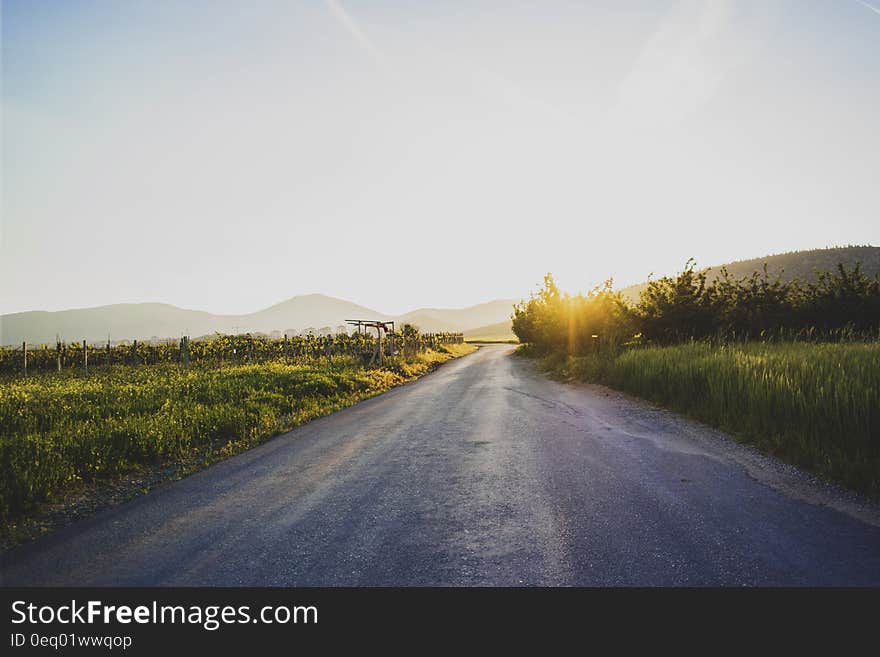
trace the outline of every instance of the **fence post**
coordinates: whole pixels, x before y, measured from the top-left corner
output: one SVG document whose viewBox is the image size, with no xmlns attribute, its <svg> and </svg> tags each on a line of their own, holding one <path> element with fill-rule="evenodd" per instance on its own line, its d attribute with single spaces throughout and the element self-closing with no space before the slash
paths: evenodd
<svg viewBox="0 0 880 657">
<path fill-rule="evenodd" d="M 378 363 L 380 367 L 383 362 L 383 356 L 382 333 L 382 329 L 377 326 L 377 337 L 376 352 L 378 356 Z"/>
<path fill-rule="evenodd" d="M 83 365 L 84 371 L 86 374 L 88 370 L 87 349 L 87 343 L 84 338 L 83 343 Z"/>
<path fill-rule="evenodd" d="M 23 372 L 24 376 L 27 376 L 27 344 L 24 340 L 22 344 L 23 354 Z"/>
<path fill-rule="evenodd" d="M 138 364 L 137 348 L 137 340 L 135 339 L 133 340 L 132 349 L 132 362 L 133 366 Z"/>
<path fill-rule="evenodd" d="M 60 373 L 62 368 L 62 344 L 60 339 L 56 338 L 56 346 L 57 368 L 57 372 Z"/>
</svg>

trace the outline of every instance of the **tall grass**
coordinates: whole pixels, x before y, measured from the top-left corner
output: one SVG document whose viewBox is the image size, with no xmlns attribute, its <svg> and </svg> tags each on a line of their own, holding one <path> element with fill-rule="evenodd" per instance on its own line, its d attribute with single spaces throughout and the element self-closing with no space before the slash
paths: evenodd
<svg viewBox="0 0 880 657">
<path fill-rule="evenodd" d="M 880 497 L 880 343 L 754 343 L 722 345 L 694 342 L 677 345 L 626 349 L 618 354 L 608 352 L 579 357 L 551 356 L 544 361 L 551 370 L 571 378 L 600 382 L 684 413 L 729 432 L 788 461 L 875 497 Z"/>
</svg>

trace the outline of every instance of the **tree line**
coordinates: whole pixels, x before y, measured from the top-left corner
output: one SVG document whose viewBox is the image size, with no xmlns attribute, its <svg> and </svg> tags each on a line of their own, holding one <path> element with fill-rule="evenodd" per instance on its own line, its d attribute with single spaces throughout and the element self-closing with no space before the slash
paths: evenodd
<svg viewBox="0 0 880 657">
<path fill-rule="evenodd" d="M 746 276 L 734 277 L 724 268 L 709 281 L 706 271 L 698 271 L 692 258 L 679 274 L 650 281 L 635 304 L 630 304 L 615 290 L 611 279 L 585 294 L 570 295 L 561 293 L 550 274 L 545 275 L 543 286 L 527 300 L 515 305 L 512 320 L 513 331 L 522 342 L 542 351 L 564 351 L 574 354 L 583 354 L 603 347 L 639 344 L 672 344 L 695 340 L 713 340 L 721 342 L 779 339 L 841 340 L 850 338 L 875 339 L 880 331 L 880 278 L 866 276 L 859 264 L 849 267 L 840 263 L 836 269 L 818 273 L 815 281 L 783 280 L 780 274 L 772 277 L 766 268 Z"/>
</svg>

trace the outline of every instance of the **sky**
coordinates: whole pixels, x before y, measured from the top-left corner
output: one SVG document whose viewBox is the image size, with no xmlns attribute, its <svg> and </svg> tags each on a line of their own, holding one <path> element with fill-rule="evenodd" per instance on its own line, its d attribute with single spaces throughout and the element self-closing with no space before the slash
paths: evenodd
<svg viewBox="0 0 880 657">
<path fill-rule="evenodd" d="M 318 292 L 354 301 L 390 314 L 421 307 L 461 307 L 493 299 L 527 297 L 548 271 L 570 292 L 587 290 L 611 276 L 619 287 L 679 270 L 691 256 L 704 266 L 780 252 L 847 244 L 880 244 L 880 10 L 878 4 L 853 0 L 555 1 L 540 2 L 448 0 L 441 3 L 352 0 L 2 0 L 2 222 L 0 226 L 0 313 L 154 300 L 217 313 L 248 313 L 298 294 Z"/>
</svg>

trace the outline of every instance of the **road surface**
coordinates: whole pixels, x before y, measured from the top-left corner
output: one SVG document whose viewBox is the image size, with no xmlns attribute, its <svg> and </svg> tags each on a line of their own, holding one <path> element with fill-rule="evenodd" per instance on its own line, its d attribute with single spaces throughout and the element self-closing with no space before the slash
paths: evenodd
<svg viewBox="0 0 880 657">
<path fill-rule="evenodd" d="M 494 345 L 447 364 L 431 375 L 299 428 L 261 446 L 124 505 L 7 553 L 0 563 L 1 585 L 342 585 L 880 585 L 880 512 L 700 425 L 599 386 L 562 385 L 540 377 L 529 362 L 511 356 L 512 346 Z"/>
</svg>

